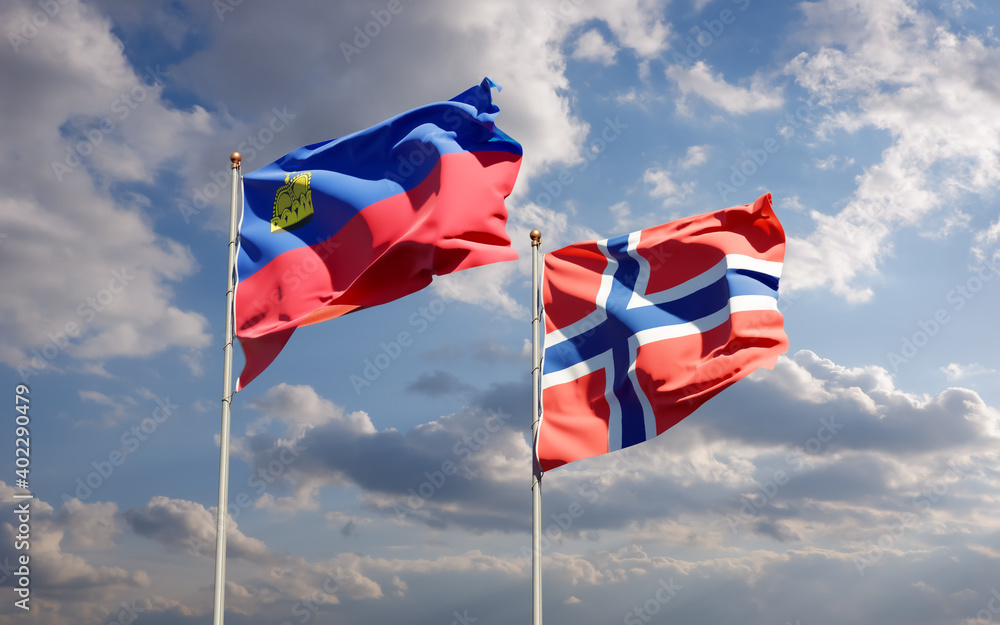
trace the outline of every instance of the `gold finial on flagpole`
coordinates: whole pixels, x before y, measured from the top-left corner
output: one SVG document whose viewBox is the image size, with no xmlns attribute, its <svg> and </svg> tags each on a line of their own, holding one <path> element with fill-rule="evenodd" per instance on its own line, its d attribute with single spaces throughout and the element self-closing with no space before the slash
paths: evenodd
<svg viewBox="0 0 1000 625">
<path fill-rule="evenodd" d="M 532 241 L 532 246 L 539 246 L 541 239 L 541 232 L 537 229 L 533 229 L 529 234 Z"/>
<path fill-rule="evenodd" d="M 230 159 L 232 163 L 232 168 L 238 168 L 240 165 L 242 157 L 239 152 L 234 152 L 230 155 Z"/>
</svg>

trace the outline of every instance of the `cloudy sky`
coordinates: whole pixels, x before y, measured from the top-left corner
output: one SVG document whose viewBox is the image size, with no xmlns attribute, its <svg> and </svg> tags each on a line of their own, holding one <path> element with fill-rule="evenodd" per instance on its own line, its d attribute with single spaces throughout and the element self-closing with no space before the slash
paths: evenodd
<svg viewBox="0 0 1000 625">
<path fill-rule="evenodd" d="M 638 0 L 265 2 L 250 0 L 12 0 L 0 9 L 5 39 L 0 48 L 0 258 L 3 262 L 0 359 L 7 404 L 0 488 L 0 621 L 65 625 L 206 623 L 212 611 L 230 152 L 240 150 L 247 173 L 300 146 L 354 132 L 415 106 L 450 98 L 488 76 L 500 84 L 498 125 L 525 147 L 507 227 L 521 259 L 454 274 L 403 300 L 298 331 L 272 366 L 235 397 L 233 405 L 227 624 L 330 623 L 524 623 L 530 618 L 529 229 L 541 228 L 544 249 L 621 234 L 688 215 L 746 203 L 769 191 L 789 238 L 780 298 L 791 347 L 773 371 L 761 371 L 727 390 L 667 434 L 635 448 L 558 468 L 544 477 L 544 613 L 552 623 L 947 624 L 1000 621 L 1000 367 L 996 315 L 1000 302 L 1000 48 L 997 6 L 985 0 L 828 0 L 782 4 L 754 0 Z M 15 386 L 30 387 L 30 614 L 17 608 L 15 484 Z"/>
</svg>

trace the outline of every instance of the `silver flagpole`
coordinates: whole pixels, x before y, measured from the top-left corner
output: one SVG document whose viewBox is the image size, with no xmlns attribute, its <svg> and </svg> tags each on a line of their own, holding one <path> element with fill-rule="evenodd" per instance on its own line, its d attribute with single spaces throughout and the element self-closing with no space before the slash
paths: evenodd
<svg viewBox="0 0 1000 625">
<path fill-rule="evenodd" d="M 226 548 L 226 530 L 228 490 L 230 422 L 232 390 L 233 310 L 234 303 L 238 197 L 241 156 L 237 151 L 230 155 L 232 166 L 232 180 L 230 230 L 228 254 L 228 283 L 226 297 L 225 341 L 224 350 L 224 373 L 222 407 L 222 419 L 220 441 L 220 465 L 217 521 L 216 561 L 214 594 L 214 610 L 213 625 L 222 625 L 224 618 Z"/>
<path fill-rule="evenodd" d="M 532 251 L 532 418 L 532 441 L 536 441 L 540 414 L 540 404 L 539 400 L 541 369 L 539 342 L 539 328 L 541 311 L 539 305 L 539 262 L 541 238 L 541 232 L 536 229 L 530 232 Z M 533 465 L 532 494 L 532 569 L 533 591 L 532 597 L 533 611 L 533 625 L 542 625 L 541 530 L 541 468 Z"/>
</svg>

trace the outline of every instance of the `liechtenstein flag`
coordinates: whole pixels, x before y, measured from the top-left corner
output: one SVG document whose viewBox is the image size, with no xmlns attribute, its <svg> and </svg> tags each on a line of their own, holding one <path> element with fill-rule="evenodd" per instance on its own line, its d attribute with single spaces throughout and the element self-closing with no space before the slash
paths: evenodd
<svg viewBox="0 0 1000 625">
<path fill-rule="evenodd" d="M 542 385 L 542 416 L 535 442 L 536 470 L 544 471 L 577 460 L 635 445 L 663 433 L 728 386 L 762 366 L 771 368 L 789 344 L 777 306 L 778 288 L 786 239 L 767 194 L 750 204 L 696 216 L 606 240 L 574 244 L 545 255 L 543 290 L 545 334 Z"/>
<path fill-rule="evenodd" d="M 494 125 L 498 109 L 492 102 L 493 81 L 487 80 L 448 101 L 431 104 L 409 111 L 368 129 L 338 139 L 303 147 L 244 177 L 244 211 L 240 226 L 234 315 L 236 332 L 247 360 L 236 389 L 242 389 L 274 360 L 296 328 L 343 315 L 359 309 L 386 303 L 426 287 L 434 276 L 517 257 L 505 230 L 507 215 L 504 200 L 511 192 L 520 166 L 522 147 Z"/>
</svg>

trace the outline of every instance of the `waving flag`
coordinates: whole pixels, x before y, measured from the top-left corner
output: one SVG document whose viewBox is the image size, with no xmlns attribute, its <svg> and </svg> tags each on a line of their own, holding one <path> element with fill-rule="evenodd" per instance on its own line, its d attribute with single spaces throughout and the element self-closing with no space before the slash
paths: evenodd
<svg viewBox="0 0 1000 625">
<path fill-rule="evenodd" d="M 652 438 L 670 428 L 729 385 L 762 366 L 770 368 L 789 345 L 777 307 L 778 285 L 786 241 L 767 194 L 751 204 L 697 216 L 602 241 L 578 243 L 545 255 L 543 293 L 545 330 L 542 384 L 543 414 L 535 442 L 536 466 L 543 471 L 577 460 L 624 448 Z"/>
<path fill-rule="evenodd" d="M 244 177 L 244 214 L 240 227 L 234 324 L 247 361 L 236 386 L 239 391 L 274 360 L 296 328 L 390 301 L 426 287 L 435 276 L 494 262 L 517 259 L 505 230 L 507 215 L 503 200 L 511 193 L 520 166 L 521 146 L 493 124 L 499 110 L 492 102 L 492 81 L 486 80 L 449 101 L 422 106 L 368 129 L 335 140 L 305 146 Z"/>
</svg>

